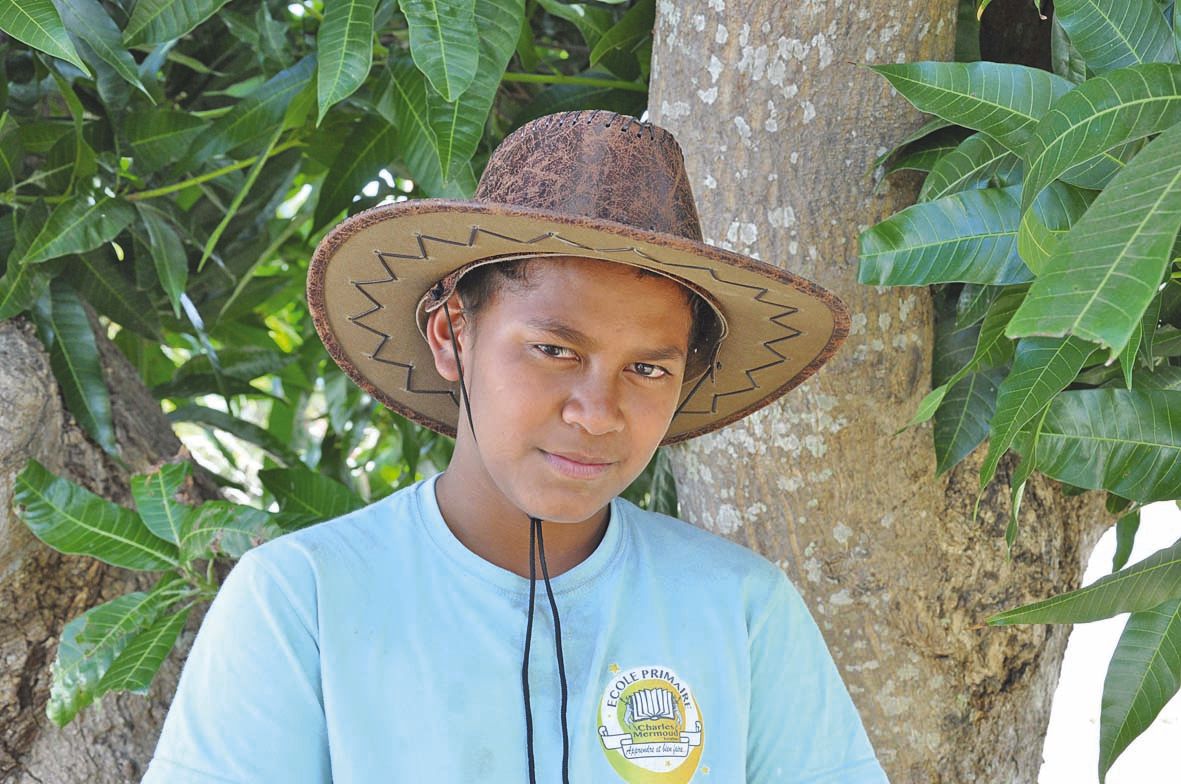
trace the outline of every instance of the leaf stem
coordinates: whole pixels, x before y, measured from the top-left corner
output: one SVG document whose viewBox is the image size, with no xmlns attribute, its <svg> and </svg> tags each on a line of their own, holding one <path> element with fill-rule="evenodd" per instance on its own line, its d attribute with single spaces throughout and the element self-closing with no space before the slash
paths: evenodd
<svg viewBox="0 0 1181 784">
<path fill-rule="evenodd" d="M 603 87 L 638 92 L 647 92 L 649 87 L 640 83 L 627 81 L 564 75 L 560 74 L 552 75 L 517 72 L 505 72 L 502 78 L 505 81 L 536 83 L 581 85 Z"/>
<path fill-rule="evenodd" d="M 179 182 L 149 190 L 133 192 L 124 197 L 129 201 L 136 201 L 154 198 L 185 189 L 191 186 L 200 184 L 232 172 L 252 166 L 263 156 L 253 156 L 220 168 Z M 302 142 L 295 140 L 290 140 L 281 144 L 268 149 L 264 154 L 266 158 L 273 157 L 294 147 L 301 146 Z"/>
</svg>

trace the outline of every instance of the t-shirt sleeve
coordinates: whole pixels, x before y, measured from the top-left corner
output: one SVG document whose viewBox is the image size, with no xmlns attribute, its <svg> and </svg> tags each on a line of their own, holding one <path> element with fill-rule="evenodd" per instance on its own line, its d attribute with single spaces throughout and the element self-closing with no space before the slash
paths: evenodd
<svg viewBox="0 0 1181 784">
<path fill-rule="evenodd" d="M 859 716 L 817 626 L 795 587 L 782 574 L 761 617 L 752 628 L 751 645 L 752 680 L 747 758 L 748 783 L 791 782 L 795 784 L 882 784 L 888 781 L 875 756 Z"/>
<path fill-rule="evenodd" d="M 275 784 L 327 784 L 331 778 L 320 675 L 313 579 L 306 563 L 302 563 L 304 578 L 274 568 L 266 556 L 253 549 L 243 556 L 223 582 L 195 638 L 143 784 Z"/>
</svg>

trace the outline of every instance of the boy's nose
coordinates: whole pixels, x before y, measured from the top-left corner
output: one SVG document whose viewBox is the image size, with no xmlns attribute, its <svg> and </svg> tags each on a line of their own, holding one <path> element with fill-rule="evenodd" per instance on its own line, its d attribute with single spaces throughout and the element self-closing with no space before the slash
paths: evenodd
<svg viewBox="0 0 1181 784">
<path fill-rule="evenodd" d="M 595 374 L 588 374 L 574 386 L 562 409 L 563 420 L 568 424 L 576 425 L 591 435 L 601 435 L 622 430 L 624 426 L 624 419 L 620 404 L 618 386 L 616 380 L 600 378 Z"/>
</svg>

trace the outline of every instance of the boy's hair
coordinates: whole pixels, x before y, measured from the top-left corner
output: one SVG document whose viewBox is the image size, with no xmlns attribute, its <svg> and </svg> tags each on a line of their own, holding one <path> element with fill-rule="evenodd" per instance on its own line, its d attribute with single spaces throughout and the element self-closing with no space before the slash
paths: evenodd
<svg viewBox="0 0 1181 784">
<path fill-rule="evenodd" d="M 501 262 L 480 265 L 463 275 L 456 284 L 456 292 L 460 295 L 465 311 L 469 313 L 474 321 L 480 312 L 507 283 L 519 289 L 529 287 L 529 268 L 540 259 L 524 258 Z M 688 287 L 681 285 L 690 309 L 691 320 L 685 378 L 690 379 L 709 369 L 708 365 L 721 331 L 717 316 L 712 306 Z M 636 276 L 672 280 L 666 276 L 638 267 L 633 267 Z"/>
</svg>

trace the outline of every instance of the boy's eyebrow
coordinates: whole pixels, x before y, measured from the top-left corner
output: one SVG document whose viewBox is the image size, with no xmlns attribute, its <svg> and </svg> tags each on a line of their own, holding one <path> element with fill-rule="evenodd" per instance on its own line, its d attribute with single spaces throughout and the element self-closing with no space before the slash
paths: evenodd
<svg viewBox="0 0 1181 784">
<path fill-rule="evenodd" d="M 598 342 L 589 336 L 574 328 L 556 319 L 537 318 L 526 321 L 526 325 L 530 328 L 549 333 L 562 340 L 577 345 L 584 346 L 593 350 L 598 347 Z M 686 352 L 679 347 L 670 345 L 644 349 L 642 353 L 645 359 L 658 360 L 686 360 Z"/>
</svg>

